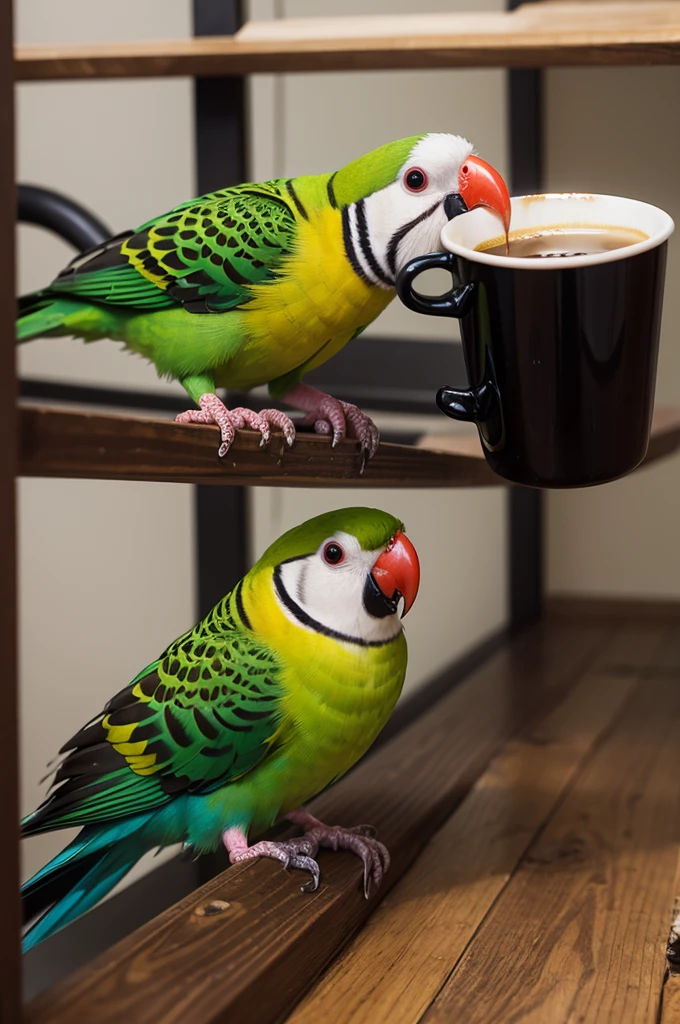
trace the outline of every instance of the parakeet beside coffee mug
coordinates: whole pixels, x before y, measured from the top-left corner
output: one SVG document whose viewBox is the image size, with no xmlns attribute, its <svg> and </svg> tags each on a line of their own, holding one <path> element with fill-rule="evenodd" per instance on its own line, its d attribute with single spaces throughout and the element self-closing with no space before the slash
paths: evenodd
<svg viewBox="0 0 680 1024">
<path fill-rule="evenodd" d="M 524 485 L 553 488 L 586 486 L 617 479 L 637 467 L 646 453 L 651 425 L 668 240 L 675 226 L 667 213 L 646 203 L 612 196 L 583 194 L 549 194 L 512 198 L 511 249 L 528 252 L 529 256 L 505 256 L 497 216 L 482 208 L 452 219 L 441 232 L 443 252 L 417 257 L 402 270 L 397 281 L 398 295 L 410 309 L 426 314 L 459 318 L 470 387 L 464 390 L 443 386 L 437 394 L 437 406 L 452 418 L 476 422 L 489 466 L 503 478 Z M 544 235 L 599 235 L 605 250 L 587 244 L 575 252 L 529 251 Z M 445 268 L 454 278 L 451 292 L 434 297 L 414 291 L 414 281 L 425 269 Z"/>
</svg>

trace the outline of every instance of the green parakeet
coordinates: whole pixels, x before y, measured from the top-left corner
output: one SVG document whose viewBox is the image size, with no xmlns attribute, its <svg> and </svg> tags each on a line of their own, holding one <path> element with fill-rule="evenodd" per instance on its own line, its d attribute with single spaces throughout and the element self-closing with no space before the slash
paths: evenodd
<svg viewBox="0 0 680 1024">
<path fill-rule="evenodd" d="M 59 876 L 68 876 L 73 888 L 41 916 L 24 937 L 26 951 L 61 928 L 102 899 L 145 852 L 181 842 L 197 854 L 214 851 L 223 840 L 233 863 L 257 856 L 274 857 L 288 866 L 310 870 L 312 889 L 318 885 L 319 869 L 314 857 L 319 846 L 351 849 L 363 858 L 365 889 L 379 884 L 389 861 L 386 849 L 365 829 L 328 828 L 300 807 L 345 772 L 363 755 L 388 720 L 403 684 L 408 654 L 397 607 L 403 597 L 405 614 L 415 599 L 419 583 L 418 557 L 398 518 L 376 509 L 350 508 L 323 514 L 286 533 L 267 550 L 253 568 L 203 620 L 175 641 L 63 746 L 49 796 L 22 824 L 23 837 L 80 825 L 78 836 L 21 888 L 27 897 Z M 302 838 L 248 845 L 248 835 L 260 833 L 285 816 L 305 829 Z"/>
<path fill-rule="evenodd" d="M 411 257 L 440 248 L 439 233 L 448 219 L 481 204 L 497 210 L 507 229 L 510 213 L 509 193 L 499 173 L 472 153 L 473 146 L 459 135 L 425 133 L 385 145 L 332 173 L 229 187 L 188 202 L 75 258 L 48 287 L 20 299 L 17 333 L 20 342 L 44 335 L 72 335 L 88 341 L 113 338 L 153 362 L 159 374 L 179 380 L 199 407 L 177 417 L 182 422 L 217 423 L 221 432 L 220 455 L 226 454 L 237 429 L 248 427 L 260 431 L 265 444 L 272 424 L 282 429 L 290 445 L 296 434 L 291 419 L 279 410 L 227 409 L 214 393 L 217 386 L 241 390 L 268 383 L 271 394 L 305 413 L 318 432 L 358 438 L 370 456 L 380 440 L 376 426 L 356 407 L 336 400 L 301 382 L 305 372 L 322 364 L 373 321 L 394 297 L 396 274 Z"/>
</svg>

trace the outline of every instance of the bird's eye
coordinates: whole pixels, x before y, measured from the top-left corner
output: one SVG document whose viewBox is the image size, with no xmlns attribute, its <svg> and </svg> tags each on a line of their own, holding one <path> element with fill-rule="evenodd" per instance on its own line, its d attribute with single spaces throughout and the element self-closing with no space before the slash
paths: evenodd
<svg viewBox="0 0 680 1024">
<path fill-rule="evenodd" d="M 412 192 L 421 192 L 428 186 L 428 179 L 426 173 L 420 168 L 414 167 L 407 170 L 404 176 L 404 183 L 407 189 Z"/>
<path fill-rule="evenodd" d="M 344 552 L 342 547 L 338 544 L 334 542 L 329 542 L 324 549 L 323 556 L 326 563 L 332 565 L 337 565 L 343 561 L 344 557 Z"/>
</svg>

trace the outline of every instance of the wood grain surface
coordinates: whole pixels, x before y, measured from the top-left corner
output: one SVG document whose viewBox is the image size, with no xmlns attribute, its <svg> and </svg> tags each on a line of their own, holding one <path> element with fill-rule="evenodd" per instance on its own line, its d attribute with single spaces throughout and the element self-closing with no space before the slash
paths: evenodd
<svg viewBox="0 0 680 1024">
<path fill-rule="evenodd" d="M 71 477 L 165 481 L 238 485 L 332 486 L 373 487 L 458 487 L 501 486 L 507 483 L 491 471 L 475 436 L 429 436 L 416 446 L 382 443 L 376 456 L 364 467 L 358 443 L 344 440 L 333 449 L 329 438 L 300 432 L 292 448 L 288 448 L 279 432 L 274 432 L 268 445 L 260 447 L 258 435 L 251 431 L 238 431 L 232 450 L 221 460 L 217 455 L 218 433 L 215 427 L 176 424 L 172 421 L 27 405 L 20 407 L 20 474 L 24 476 Z M 666 408 L 655 414 L 652 437 L 645 463 L 669 454 L 680 445 L 680 411 Z"/>
<path fill-rule="evenodd" d="M 644 3 L 591 1 L 586 3 L 530 3 L 510 12 L 486 12 L 338 17 L 248 22 L 235 36 L 100 44 L 62 44 L 17 46 L 14 72 L 18 81 L 71 78 L 194 75 L 239 75 L 260 72 L 457 67 L 467 66 L 530 67 L 588 64 L 674 64 L 680 62 L 680 2 L 676 0 L 648 0 Z"/>
<path fill-rule="evenodd" d="M 444 984 L 537 833 L 607 728 L 611 726 L 639 680 L 641 670 L 632 666 L 626 676 L 607 672 L 606 659 L 619 656 L 620 631 L 605 648 L 605 665 L 589 669 L 553 712 L 530 725 L 517 739 L 506 744 L 475 785 L 463 804 L 432 840 L 413 867 L 387 897 L 355 939 L 337 959 L 288 1021 L 292 1024 L 311 1024 L 327 1018 L 337 1024 L 389 1023 L 410 1024 L 419 1020 Z M 660 630 L 636 631 L 634 647 L 638 658 L 648 659 L 661 642 Z M 468 1020 L 464 1014 L 450 1019 Z M 495 1020 L 508 1020 L 499 1013 Z"/>
<path fill-rule="evenodd" d="M 464 450 L 460 454 L 429 452 L 407 445 L 381 444 L 377 455 L 362 469 L 363 461 L 358 442 L 344 440 L 333 449 L 330 439 L 301 431 L 291 449 L 277 430 L 267 445 L 260 448 L 258 433 L 240 430 L 227 457 L 218 458 L 219 435 L 216 427 L 177 424 L 172 421 L 30 406 L 20 407 L 20 473 L 25 476 L 82 477 L 105 479 L 159 480 L 192 483 L 305 486 L 408 487 L 444 487 L 499 486 L 504 482 L 490 470 L 478 445 L 475 454 Z"/>
<path fill-rule="evenodd" d="M 77 1022 L 102 1024 L 125 1019 L 140 1024 L 198 1024 L 239 1019 L 254 1024 L 280 1020 L 400 877 L 458 805 L 505 741 L 517 733 L 541 710 L 556 705 L 612 635 L 610 629 L 566 626 L 539 626 L 497 654 L 453 692 L 314 803 L 313 810 L 328 822 L 372 822 L 394 859 L 381 891 L 368 902 L 360 892 L 360 862 L 350 854 L 321 854 L 322 883 L 316 895 L 300 894 L 300 879 L 288 876 L 274 862 L 262 861 L 237 866 L 206 885 L 62 983 L 38 997 L 25 1011 L 25 1020 L 34 1024 Z"/>
<path fill-rule="evenodd" d="M 672 913 L 675 873 L 680 837 L 680 748 L 677 739 L 680 693 L 679 679 L 643 673 L 642 680 L 608 735 L 589 758 L 542 832 L 538 835 L 423 1019 L 428 1024 L 465 1019 L 466 1024 L 494 1020 L 531 1024 L 656 1024 L 665 968 L 664 952 Z M 669 630 L 657 664 L 677 664 L 678 630 Z"/>
</svg>

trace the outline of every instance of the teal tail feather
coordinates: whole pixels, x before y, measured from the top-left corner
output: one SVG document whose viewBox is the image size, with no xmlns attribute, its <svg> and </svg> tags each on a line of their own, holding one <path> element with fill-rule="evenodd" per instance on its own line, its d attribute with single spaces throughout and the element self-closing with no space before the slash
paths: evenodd
<svg viewBox="0 0 680 1024">
<path fill-rule="evenodd" d="M 93 907 L 101 899 L 121 880 L 148 848 L 139 834 L 117 841 L 112 837 L 112 829 L 105 829 L 107 843 L 103 845 L 101 829 L 87 826 L 70 844 L 21 887 L 22 900 L 26 902 L 37 892 L 63 877 L 72 887 L 48 909 L 26 932 L 22 941 L 23 952 L 27 952 Z"/>
</svg>

